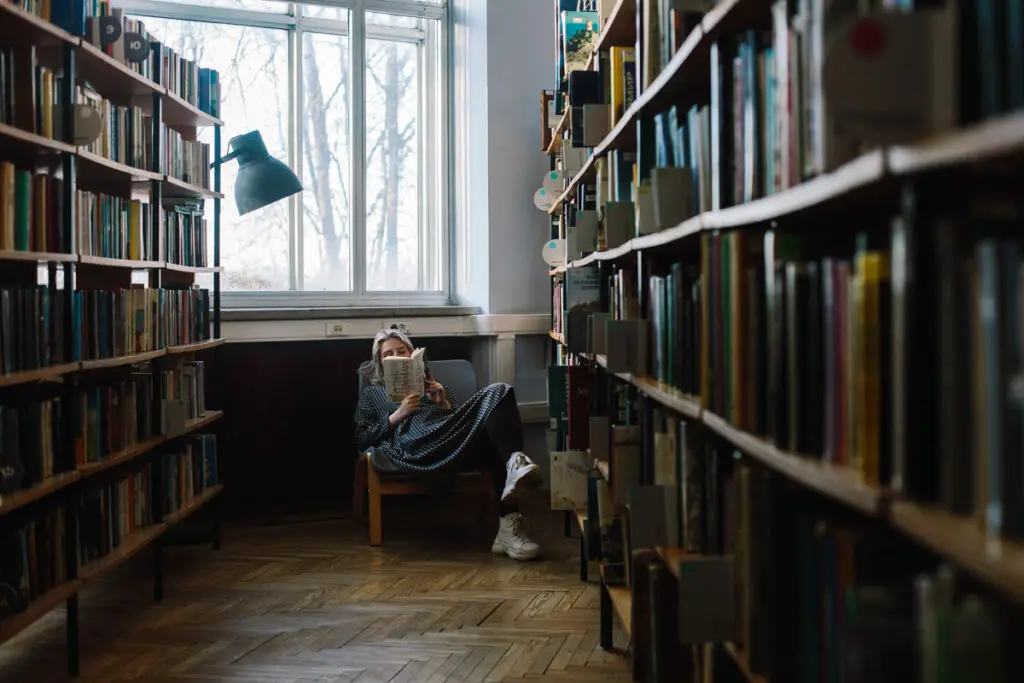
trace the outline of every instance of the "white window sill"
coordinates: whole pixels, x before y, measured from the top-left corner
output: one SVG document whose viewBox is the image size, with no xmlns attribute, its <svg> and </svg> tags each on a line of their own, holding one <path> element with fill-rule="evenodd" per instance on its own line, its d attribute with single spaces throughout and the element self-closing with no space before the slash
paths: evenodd
<svg viewBox="0 0 1024 683">
<path fill-rule="evenodd" d="M 243 312 L 236 309 L 222 311 L 223 319 L 221 334 L 229 343 L 283 342 L 304 341 L 336 341 L 346 339 L 371 339 L 380 330 L 400 323 L 414 340 L 433 337 L 491 337 L 507 335 L 547 335 L 550 325 L 550 313 L 486 315 L 478 313 L 478 309 L 461 307 L 411 307 L 406 309 L 394 308 L 379 309 L 357 308 L 318 310 L 287 309 L 272 312 L 262 309 L 257 318 L 254 311 Z"/>
<path fill-rule="evenodd" d="M 234 307 L 229 308 L 221 306 L 221 320 L 226 322 L 350 319 L 354 318 L 413 317 L 465 316 L 478 315 L 482 312 L 478 307 L 472 307 L 453 305 L 440 306 L 408 306 L 404 307 L 390 306 L 311 307 L 254 307 L 250 308 Z"/>
</svg>

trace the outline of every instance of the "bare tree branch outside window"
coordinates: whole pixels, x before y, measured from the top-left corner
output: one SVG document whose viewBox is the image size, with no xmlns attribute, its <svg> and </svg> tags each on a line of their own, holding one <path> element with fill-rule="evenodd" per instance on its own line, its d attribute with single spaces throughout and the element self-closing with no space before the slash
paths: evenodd
<svg viewBox="0 0 1024 683">
<path fill-rule="evenodd" d="M 417 289 L 422 268 L 420 166 L 421 44 L 406 38 L 374 37 L 373 26 L 418 28 L 424 19 L 366 12 L 364 132 L 365 138 L 365 216 L 351 216 L 351 67 L 349 36 L 330 33 L 301 32 L 301 62 L 291 74 L 288 57 L 289 29 L 139 16 L 150 33 L 185 57 L 220 72 L 223 139 L 259 129 L 271 155 L 286 161 L 290 158 L 289 115 L 290 84 L 297 78 L 302 80 L 298 143 L 301 151 L 304 191 L 300 196 L 302 240 L 293 239 L 287 202 L 279 202 L 247 216 L 238 216 L 231 197 L 237 166 L 229 162 L 222 169 L 222 186 L 228 199 L 222 203 L 221 248 L 225 290 L 288 290 L 292 264 L 301 261 L 303 270 L 295 277 L 303 289 L 332 293 L 353 289 L 353 258 L 359 249 L 365 254 L 366 291 L 405 291 Z M 270 0 L 181 0 L 201 4 L 284 14 L 290 6 Z M 347 11 L 334 7 L 298 5 L 309 16 L 335 20 L 347 19 Z M 354 244 L 352 226 L 356 219 L 364 223 L 365 244 Z M 203 141 L 212 142 L 212 131 L 203 131 Z M 294 258 L 293 250 L 301 245 L 301 259 Z"/>
</svg>

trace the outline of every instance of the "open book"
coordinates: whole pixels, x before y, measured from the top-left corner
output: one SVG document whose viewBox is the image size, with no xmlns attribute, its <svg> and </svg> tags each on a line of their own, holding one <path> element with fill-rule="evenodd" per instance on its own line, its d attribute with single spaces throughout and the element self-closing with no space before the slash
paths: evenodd
<svg viewBox="0 0 1024 683">
<path fill-rule="evenodd" d="M 411 393 L 423 395 L 425 391 L 425 349 L 418 348 L 408 357 L 391 356 L 382 360 L 386 392 L 392 401 L 399 402 L 403 400 L 405 396 Z"/>
</svg>

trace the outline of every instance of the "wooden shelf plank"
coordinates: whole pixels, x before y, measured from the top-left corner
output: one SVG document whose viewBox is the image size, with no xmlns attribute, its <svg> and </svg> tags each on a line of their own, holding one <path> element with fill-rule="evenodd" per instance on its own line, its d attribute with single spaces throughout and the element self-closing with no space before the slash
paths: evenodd
<svg viewBox="0 0 1024 683">
<path fill-rule="evenodd" d="M 83 264 L 116 268 L 127 268 L 137 270 L 155 269 L 163 267 L 163 262 L 155 261 L 134 260 L 100 256 L 88 255 L 80 255 L 79 262 Z"/>
<path fill-rule="evenodd" d="M 104 98 L 123 106 L 138 106 L 148 113 L 152 112 L 152 95 L 164 92 L 163 88 L 153 81 L 136 72 L 126 65 L 113 59 L 83 38 L 76 38 L 76 56 L 80 79 L 88 81 Z"/>
<path fill-rule="evenodd" d="M 63 376 L 76 371 L 80 369 L 80 363 L 75 362 L 51 366 L 43 368 L 0 375 L 0 387 L 11 386 L 35 382 L 46 381 L 60 381 Z"/>
<path fill-rule="evenodd" d="M 882 515 L 883 494 L 881 489 L 869 485 L 862 481 L 858 475 L 848 468 L 833 465 L 808 457 L 802 457 L 779 450 L 771 443 L 735 428 L 717 415 L 704 411 L 701 415 L 703 422 L 713 431 L 732 443 L 747 455 L 808 488 L 871 516 Z"/>
<path fill-rule="evenodd" d="M 80 465 L 77 470 L 82 478 L 88 477 L 118 466 L 135 459 L 166 443 L 199 430 L 209 425 L 223 417 L 223 411 L 208 411 L 204 417 L 186 422 L 185 427 L 181 432 L 169 435 L 159 435 L 132 445 L 116 454 L 112 454 L 103 460 Z"/>
<path fill-rule="evenodd" d="M 204 490 L 203 492 L 195 496 L 176 511 L 165 516 L 164 520 L 166 525 L 170 527 L 179 523 L 214 499 L 223 489 L 223 484 L 218 484 Z"/>
<path fill-rule="evenodd" d="M 13 261 L 57 262 L 74 262 L 78 260 L 77 254 L 63 253 L 8 250 L 0 250 L 0 260 Z"/>
<path fill-rule="evenodd" d="M 225 271 L 222 266 L 193 266 L 174 264 L 168 262 L 160 266 L 165 270 L 186 273 L 221 273 Z"/>
<path fill-rule="evenodd" d="M 813 209 L 824 209 L 836 201 L 849 197 L 858 192 L 866 191 L 882 182 L 886 174 L 885 155 L 881 149 L 863 155 L 828 174 L 822 175 L 794 187 L 764 198 L 718 211 L 707 212 L 701 216 L 702 230 L 733 228 L 767 222 Z"/>
<path fill-rule="evenodd" d="M 171 346 L 167 348 L 167 355 L 178 355 L 198 352 L 214 348 L 222 345 L 226 343 L 226 339 L 222 338 L 218 338 L 190 344 L 177 346 Z"/>
<path fill-rule="evenodd" d="M 6 150 L 15 150 L 27 155 L 36 155 L 75 152 L 75 147 L 69 144 L 31 133 L 7 124 L 0 123 L 0 144 Z M 10 5 L 2 5 L 6 7 L 13 7 Z"/>
<path fill-rule="evenodd" d="M 6 642 L 52 610 L 76 594 L 83 584 L 79 578 L 59 584 L 30 603 L 27 609 L 23 612 L 11 615 L 0 621 L 0 645 Z"/>
<path fill-rule="evenodd" d="M 625 586 L 606 586 L 613 606 L 614 611 L 627 634 L 632 634 L 631 611 L 631 596 L 630 589 Z"/>
<path fill-rule="evenodd" d="M 188 183 L 168 175 L 163 175 L 163 182 L 164 187 L 163 192 L 165 200 L 170 199 L 211 199 L 224 197 L 223 193 L 219 193 L 212 190 Z"/>
<path fill-rule="evenodd" d="M 561 135 L 567 128 L 570 118 L 570 110 L 568 107 L 563 113 L 556 128 L 552 134 L 552 139 L 546 151 L 547 154 L 552 154 L 558 151 L 561 147 Z"/>
<path fill-rule="evenodd" d="M 895 146 L 887 149 L 887 165 L 890 172 L 896 175 L 906 175 L 996 159 L 1024 152 L 1024 110 L 940 135 L 915 145 Z"/>
<path fill-rule="evenodd" d="M 77 43 L 77 38 L 59 28 L 53 24 L 8 2 L 0 2 L 0 43 L 6 46 L 27 45 L 48 48 L 54 48 Z"/>
<path fill-rule="evenodd" d="M 96 175 L 109 177 L 123 180 L 127 182 L 141 182 L 159 180 L 162 176 L 157 173 L 137 168 L 112 160 L 91 152 L 83 148 L 79 148 L 76 153 L 81 163 L 80 169 Z"/>
<path fill-rule="evenodd" d="M 91 476 L 133 460 L 168 441 L 168 437 L 161 435 L 138 442 L 114 454 L 109 455 L 102 460 L 94 462 L 89 462 L 78 466 L 77 471 L 84 477 Z"/>
<path fill-rule="evenodd" d="M 199 430 L 206 427 L 215 422 L 223 418 L 225 412 L 221 410 L 207 410 L 203 417 L 187 421 L 185 430 L 179 434 L 170 438 L 173 438 Z"/>
<path fill-rule="evenodd" d="M 904 501 L 895 501 L 891 504 L 889 514 L 892 525 L 904 534 L 1010 596 L 1019 603 L 1024 603 L 1024 543 L 989 537 L 976 520 L 951 514 L 940 509 Z"/>
<path fill-rule="evenodd" d="M 0 504 L 0 517 L 4 514 L 25 506 L 38 500 L 53 494 L 78 480 L 80 476 L 79 472 L 73 470 L 56 474 L 31 487 L 23 489 L 4 495 Z"/>
<path fill-rule="evenodd" d="M 211 127 L 224 124 L 222 120 L 205 113 L 195 106 L 187 102 L 176 94 L 168 90 L 165 95 L 163 107 L 163 118 L 165 125 L 173 129 Z"/>
<path fill-rule="evenodd" d="M 600 33 L 596 42 L 594 52 L 604 51 L 612 47 L 627 47 L 635 45 L 636 39 L 636 0 L 618 0 Z"/>
<path fill-rule="evenodd" d="M 166 349 L 160 349 L 151 351 L 110 358 L 81 361 L 81 371 L 88 371 L 128 365 L 145 362 L 166 355 Z"/>
<path fill-rule="evenodd" d="M 664 406 L 671 409 L 680 414 L 695 419 L 700 419 L 701 407 L 699 400 L 687 395 L 676 389 L 649 377 L 639 377 L 626 373 L 615 373 L 616 377 L 636 387 Z M 595 356 L 596 363 L 607 369 L 607 357 L 599 354 Z"/>
<path fill-rule="evenodd" d="M 82 566 L 79 571 L 79 578 L 85 582 L 94 580 L 123 564 L 133 557 L 166 531 L 168 525 L 160 523 L 155 523 L 134 531 L 122 539 L 121 544 L 106 555 L 87 564 Z"/>
</svg>

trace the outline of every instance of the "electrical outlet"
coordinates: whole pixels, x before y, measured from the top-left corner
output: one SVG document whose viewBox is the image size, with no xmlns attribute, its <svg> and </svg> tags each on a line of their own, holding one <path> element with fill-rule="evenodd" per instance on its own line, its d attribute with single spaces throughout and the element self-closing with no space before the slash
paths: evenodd
<svg viewBox="0 0 1024 683">
<path fill-rule="evenodd" d="M 336 337 L 343 336 L 344 332 L 344 325 L 340 322 L 326 322 L 325 336 L 330 337 Z"/>
<path fill-rule="evenodd" d="M 384 321 L 382 327 L 385 329 L 397 328 L 407 335 L 411 333 L 408 326 L 406 323 L 398 321 Z"/>
</svg>

